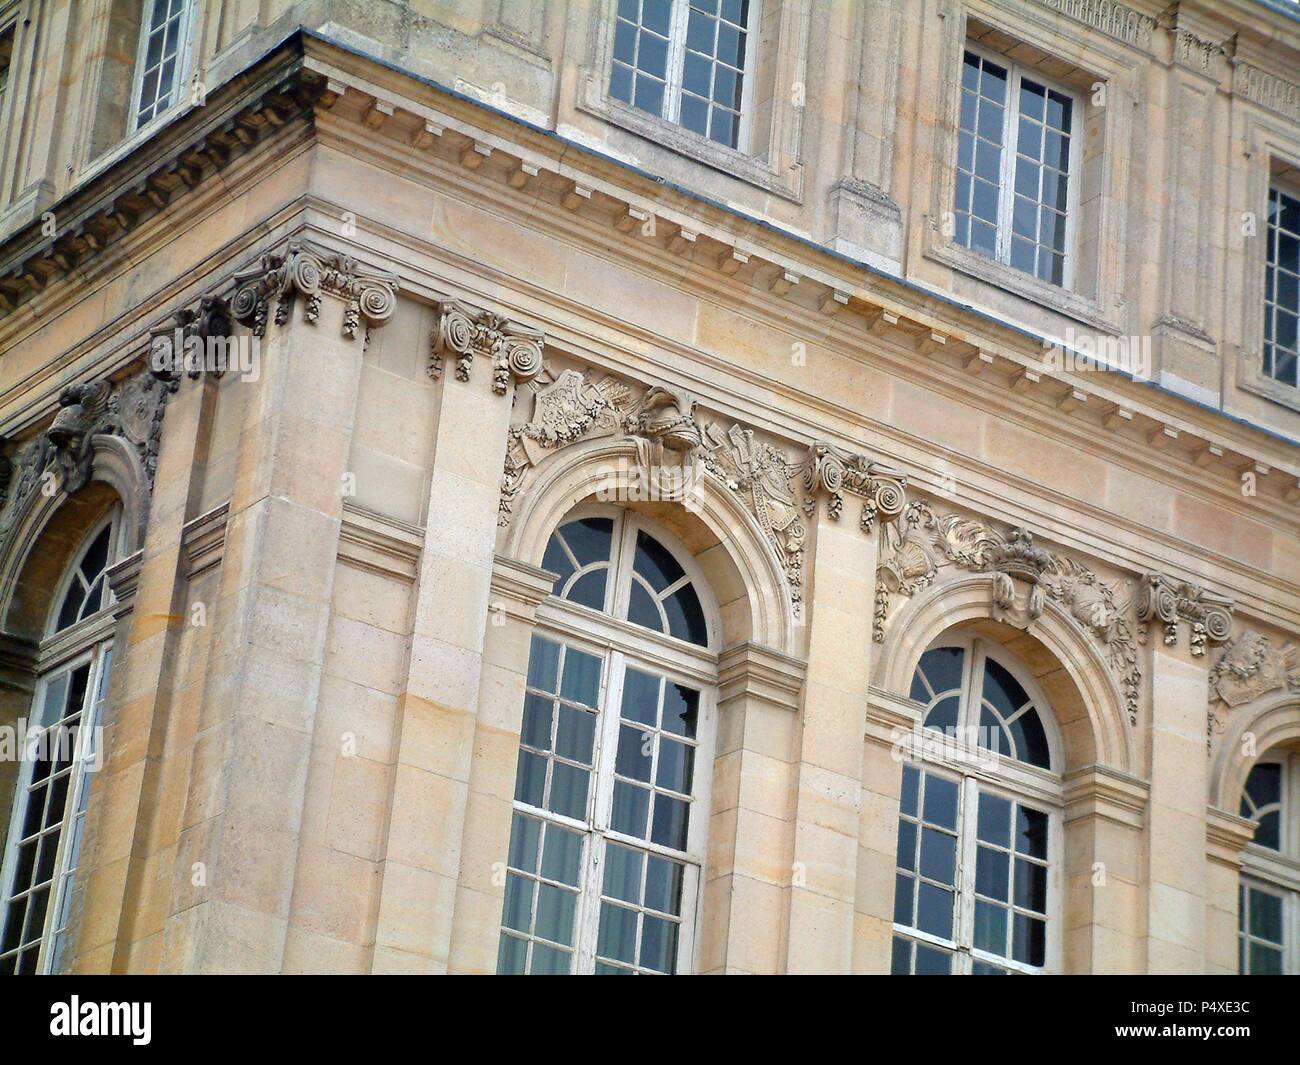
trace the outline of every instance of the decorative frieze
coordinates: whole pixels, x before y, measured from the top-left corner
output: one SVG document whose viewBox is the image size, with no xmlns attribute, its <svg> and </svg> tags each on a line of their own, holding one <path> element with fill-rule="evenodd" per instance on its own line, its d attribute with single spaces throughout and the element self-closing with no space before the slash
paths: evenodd
<svg viewBox="0 0 1300 1065">
<path fill-rule="evenodd" d="M 438 303 L 438 323 L 432 335 L 428 375 L 436 380 L 442 376 L 446 357 L 455 358 L 455 379 L 464 382 L 469 380 L 475 355 L 491 359 L 493 392 L 506 395 L 511 378 L 521 382 L 533 380 L 542 370 L 545 337 L 542 331 L 518 323 L 488 311 L 475 309 L 453 300 Z"/>
<path fill-rule="evenodd" d="M 386 321 L 395 310 L 398 278 L 390 272 L 365 269 L 353 257 L 321 249 L 300 240 L 290 240 L 284 249 L 263 254 L 256 265 L 234 274 L 234 295 L 230 298 L 230 313 L 236 321 L 248 326 L 257 338 L 265 335 L 271 300 L 275 301 L 274 321 L 277 326 L 286 323 L 297 300 L 301 297 L 304 304 L 304 320 L 313 325 L 318 319 L 322 294 L 346 300 L 342 331 L 344 336 L 353 340 L 364 321 L 368 345 L 370 328 Z"/>
<path fill-rule="evenodd" d="M 1204 655 L 1206 642 L 1223 643 L 1231 634 L 1233 603 L 1231 599 L 1210 592 L 1191 582 L 1180 581 L 1159 573 L 1147 573 L 1137 603 L 1137 619 L 1143 626 L 1157 620 L 1164 624 L 1164 643 L 1171 646 L 1177 642 L 1179 620 L 1190 625 L 1190 649 L 1194 656 Z M 1145 628 L 1138 632 L 1144 638 Z"/>
<path fill-rule="evenodd" d="M 1149 47 L 1153 30 L 1157 24 L 1156 19 L 1112 0 L 1039 0 L 1043 5 L 1096 29 L 1119 41 L 1144 49 Z"/>
<path fill-rule="evenodd" d="M 1234 87 L 1238 94 L 1295 122 L 1300 123 L 1300 86 L 1239 60 L 1235 66 Z"/>
<path fill-rule="evenodd" d="M 910 597 L 937 580 L 942 569 L 948 566 L 993 577 L 993 617 L 1025 629 L 1042 615 L 1048 598 L 1060 604 L 1101 647 L 1110 667 L 1119 677 L 1131 723 L 1136 723 L 1140 675 L 1133 627 L 1124 615 L 1129 603 L 1117 603 L 1115 589 L 1082 564 L 1037 545 L 1030 531 L 1016 526 L 1004 533 L 984 522 L 954 514 L 938 515 L 927 502 L 913 501 L 904 508 L 901 521 L 887 529 L 877 572 L 874 639 L 883 643 L 891 593 Z M 1018 595 L 1018 585 L 1025 585 L 1024 596 Z"/>
<path fill-rule="evenodd" d="M 93 469 L 95 438 L 106 436 L 120 437 L 136 449 L 151 492 L 153 483 L 166 401 L 176 386 L 162 381 L 146 370 L 119 382 L 100 380 L 69 385 L 60 393 L 59 408 L 49 428 L 35 436 L 16 452 L 0 457 L 0 552 L 4 547 L 34 494 L 76 493 L 90 481 Z"/>
<path fill-rule="evenodd" d="M 689 507 L 703 475 L 717 479 L 740 500 L 759 525 L 786 574 L 796 611 L 801 607 L 806 530 L 804 519 L 813 517 L 818 497 L 826 497 L 829 517 L 839 519 L 847 492 L 863 499 L 859 524 L 865 533 L 897 519 L 905 505 L 906 480 L 900 473 L 863 457 L 848 455 L 824 441 L 811 444 L 806 455 L 797 460 L 747 427 L 700 421 L 693 396 L 657 385 L 638 395 L 629 384 L 607 375 L 597 380 L 574 368 L 555 373 L 545 367 L 531 384 L 534 408 L 528 421 L 511 430 L 499 506 L 499 525 L 507 526 L 527 473 L 550 454 L 579 441 L 611 437 L 626 439 L 635 445 L 640 475 L 653 498 L 680 500 Z"/>
</svg>

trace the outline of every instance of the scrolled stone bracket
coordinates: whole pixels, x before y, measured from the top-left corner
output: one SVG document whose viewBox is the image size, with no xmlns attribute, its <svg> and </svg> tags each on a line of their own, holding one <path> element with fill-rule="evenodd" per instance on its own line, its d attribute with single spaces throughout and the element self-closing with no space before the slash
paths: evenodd
<svg viewBox="0 0 1300 1065">
<path fill-rule="evenodd" d="M 838 521 L 843 509 L 843 497 L 846 492 L 863 499 L 859 525 L 863 532 L 870 533 L 879 522 L 890 523 L 897 521 L 906 506 L 906 476 L 884 464 L 856 455 L 847 454 L 827 442 L 817 441 L 810 446 L 802 471 L 805 513 L 811 519 L 818 496 L 826 496 L 829 517 Z"/>
<path fill-rule="evenodd" d="M 355 258 L 294 239 L 289 241 L 281 250 L 265 252 L 253 266 L 235 273 L 229 307 L 232 318 L 248 327 L 258 339 L 265 335 L 274 300 L 274 323 L 280 327 L 288 322 L 295 304 L 302 299 L 304 320 L 311 324 L 317 323 L 323 294 L 346 301 L 341 334 L 354 340 L 364 323 L 366 345 L 369 341 L 370 329 L 384 323 L 395 310 L 399 279 L 391 272 L 362 267 Z"/>
<path fill-rule="evenodd" d="M 1145 575 L 1136 606 L 1138 619 L 1144 626 L 1157 621 L 1164 625 L 1164 644 L 1175 645 L 1178 639 L 1178 624 L 1181 620 L 1190 626 L 1190 650 L 1195 657 L 1204 656 L 1207 642 L 1218 644 L 1226 642 L 1231 637 L 1233 602 L 1230 598 L 1209 592 L 1197 584 L 1172 578 L 1164 574 L 1152 572 Z M 1145 627 L 1139 634 L 1145 638 Z"/>
<path fill-rule="evenodd" d="M 438 322 L 432 334 L 428 376 L 436 380 L 442 376 L 446 358 L 455 359 L 455 376 L 458 381 L 469 382 L 475 356 L 481 356 L 491 361 L 493 392 L 505 396 L 512 379 L 520 383 L 533 380 L 542 372 L 545 338 L 542 331 L 488 311 L 473 308 L 455 300 L 444 300 L 437 304 Z"/>
</svg>

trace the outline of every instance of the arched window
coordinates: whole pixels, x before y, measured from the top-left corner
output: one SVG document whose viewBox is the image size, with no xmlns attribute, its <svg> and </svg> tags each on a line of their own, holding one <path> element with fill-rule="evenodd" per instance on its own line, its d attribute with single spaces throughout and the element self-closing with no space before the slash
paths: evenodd
<svg viewBox="0 0 1300 1065">
<path fill-rule="evenodd" d="M 922 654 L 913 679 L 910 697 L 923 705 L 922 729 L 905 741 L 897 848 L 892 972 L 896 974 L 984 974 L 1037 973 L 1052 970 L 1059 955 L 1060 921 L 1054 918 L 1059 877 L 1059 745 L 1047 705 L 1027 674 L 997 645 L 982 639 L 946 639 Z"/>
<path fill-rule="evenodd" d="M 1259 823 L 1253 841 L 1243 849 L 1239 901 L 1239 971 L 1243 974 L 1300 974 L 1300 753 L 1280 752 L 1265 756 L 1251 769 L 1241 798 L 1240 815 Z"/>
<path fill-rule="evenodd" d="M 716 673 L 708 593 L 689 555 L 670 546 L 667 537 L 631 511 L 593 510 L 568 520 L 552 535 L 542 564 L 559 575 L 552 595 L 541 607 L 530 651 L 497 971 L 505 973 L 672 973 L 689 970 L 706 835 Z"/>
<path fill-rule="evenodd" d="M 0 912 L 0 974 L 58 972 L 66 935 L 72 891 L 84 823 L 90 769 L 97 767 L 96 728 L 101 720 L 112 655 L 111 640 L 113 621 L 106 571 L 115 560 L 117 523 L 112 517 L 91 530 L 61 580 L 37 658 L 37 677 L 32 713 L 27 721 L 18 784 L 0 878 L 4 908 Z"/>
</svg>

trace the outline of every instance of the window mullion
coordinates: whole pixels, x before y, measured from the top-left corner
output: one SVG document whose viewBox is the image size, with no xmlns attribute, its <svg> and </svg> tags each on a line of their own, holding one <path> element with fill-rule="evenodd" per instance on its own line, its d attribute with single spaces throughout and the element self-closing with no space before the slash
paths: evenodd
<svg viewBox="0 0 1300 1065">
<path fill-rule="evenodd" d="M 666 118 L 675 124 L 680 122 L 681 97 L 684 75 L 684 65 L 685 45 L 690 5 L 689 0 L 673 0 L 673 11 L 670 23 L 668 58 L 666 74 L 665 101 Z"/>
<path fill-rule="evenodd" d="M 969 952 L 973 944 L 975 846 L 976 826 L 976 782 L 972 777 L 964 776 L 961 782 L 960 800 L 961 806 L 958 822 L 960 833 L 958 844 L 958 864 L 956 880 L 959 919 L 954 940 L 960 951 Z"/>
<path fill-rule="evenodd" d="M 1020 79 L 1021 75 L 1018 69 L 1008 65 L 1008 99 L 1004 113 L 1003 154 L 1001 178 L 1002 194 L 999 199 L 998 244 L 998 260 L 1009 265 L 1011 260 L 1012 223 L 1014 208 L 1014 176 L 1018 144 Z"/>
</svg>

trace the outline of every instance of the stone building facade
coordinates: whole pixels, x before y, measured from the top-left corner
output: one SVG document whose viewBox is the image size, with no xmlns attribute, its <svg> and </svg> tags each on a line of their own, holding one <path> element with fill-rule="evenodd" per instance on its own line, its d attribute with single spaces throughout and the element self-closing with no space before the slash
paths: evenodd
<svg viewBox="0 0 1300 1065">
<path fill-rule="evenodd" d="M 5 972 L 922 972 L 1209 973 L 1300 971 L 1300 388 L 1296 379 L 1300 211 L 1300 11 L 1288 0 L 67 0 L 0 1 L 0 692 L 1 970 Z"/>
</svg>

